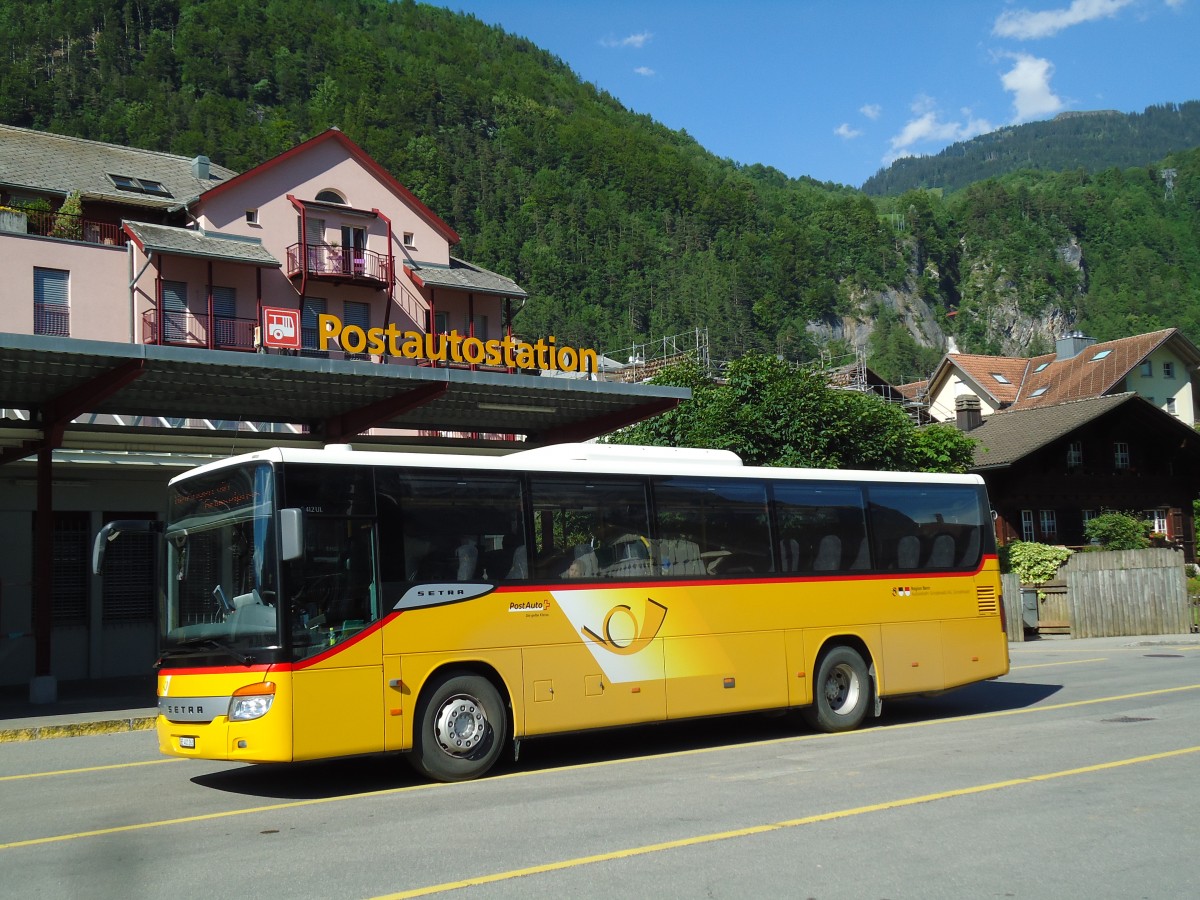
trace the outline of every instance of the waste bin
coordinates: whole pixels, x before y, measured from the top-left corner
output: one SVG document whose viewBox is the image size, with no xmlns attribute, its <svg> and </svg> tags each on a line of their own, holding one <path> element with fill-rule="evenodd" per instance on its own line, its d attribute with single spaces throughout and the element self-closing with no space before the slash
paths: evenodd
<svg viewBox="0 0 1200 900">
<path fill-rule="evenodd" d="M 1026 630 L 1037 630 L 1039 624 L 1038 605 L 1038 590 L 1033 588 L 1021 588 L 1022 618 L 1023 625 Z"/>
</svg>

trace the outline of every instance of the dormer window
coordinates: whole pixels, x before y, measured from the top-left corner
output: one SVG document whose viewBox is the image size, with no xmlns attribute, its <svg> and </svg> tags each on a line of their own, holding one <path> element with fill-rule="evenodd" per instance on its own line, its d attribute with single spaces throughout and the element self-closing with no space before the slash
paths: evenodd
<svg viewBox="0 0 1200 900">
<path fill-rule="evenodd" d="M 318 192 L 315 198 L 318 202 L 325 202 L 346 205 L 346 201 L 344 197 L 336 191 L 330 190 L 323 190 Z"/>
</svg>

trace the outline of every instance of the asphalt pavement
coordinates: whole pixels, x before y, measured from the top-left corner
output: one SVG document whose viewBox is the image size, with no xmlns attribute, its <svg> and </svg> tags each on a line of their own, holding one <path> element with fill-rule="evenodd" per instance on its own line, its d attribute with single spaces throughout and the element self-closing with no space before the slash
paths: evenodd
<svg viewBox="0 0 1200 900">
<path fill-rule="evenodd" d="M 143 676 L 58 683 L 56 702 L 39 704 L 30 702 L 28 685 L 0 686 L 0 743 L 153 729 L 156 715 L 156 680 L 153 674 Z M 1097 650 L 1163 646 L 1200 647 L 1200 634 L 1146 635 L 1073 640 L 1068 636 L 1044 637 L 1031 642 L 1010 644 L 1010 652 L 1037 644 L 1046 645 L 1060 642 L 1073 650 L 1093 649 Z"/>
</svg>

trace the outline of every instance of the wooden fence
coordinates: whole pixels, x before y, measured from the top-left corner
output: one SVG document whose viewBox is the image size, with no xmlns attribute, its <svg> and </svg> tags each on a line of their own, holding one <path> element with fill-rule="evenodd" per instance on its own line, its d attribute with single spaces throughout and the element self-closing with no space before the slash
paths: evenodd
<svg viewBox="0 0 1200 900">
<path fill-rule="evenodd" d="M 1039 630 L 1067 632 L 1074 638 L 1189 633 L 1193 624 L 1182 552 L 1164 547 L 1144 550 L 1075 553 L 1060 570 L 1059 578 L 1045 587 L 1046 598 L 1038 600 Z M 1023 641 L 1027 622 L 1023 621 L 1022 590 L 1016 575 L 1003 575 L 1002 579 L 1009 640 Z"/>
</svg>

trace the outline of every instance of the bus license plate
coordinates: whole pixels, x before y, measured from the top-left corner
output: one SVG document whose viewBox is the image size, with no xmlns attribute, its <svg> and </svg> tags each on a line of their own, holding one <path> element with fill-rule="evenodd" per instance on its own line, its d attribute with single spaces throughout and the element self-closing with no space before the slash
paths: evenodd
<svg viewBox="0 0 1200 900">
<path fill-rule="evenodd" d="M 179 745 L 181 749 L 195 749 L 196 743 L 196 738 L 193 736 L 185 736 L 179 738 Z"/>
</svg>

